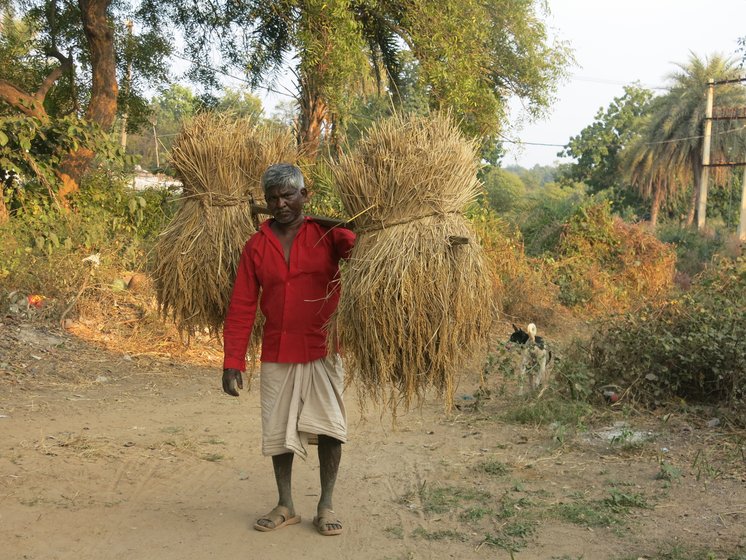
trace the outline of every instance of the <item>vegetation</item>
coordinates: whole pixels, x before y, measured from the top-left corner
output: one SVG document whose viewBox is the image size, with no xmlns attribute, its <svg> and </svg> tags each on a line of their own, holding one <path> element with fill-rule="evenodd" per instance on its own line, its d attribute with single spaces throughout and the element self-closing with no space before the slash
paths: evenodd
<svg viewBox="0 0 746 560">
<path fill-rule="evenodd" d="M 736 260 L 722 259 L 699 275 L 690 290 L 676 298 L 656 304 L 652 303 L 634 312 L 623 314 L 600 329 L 595 336 L 589 356 L 590 363 L 600 383 L 623 383 L 632 399 L 650 404 L 677 397 L 697 402 L 741 404 L 746 393 L 746 352 L 742 342 L 746 332 L 746 262 L 740 258 Z"/>
<path fill-rule="evenodd" d="M 254 86 L 263 83 L 287 64 L 287 54 L 295 53 L 293 70 L 298 79 L 299 121 L 298 138 L 307 154 L 317 154 L 325 128 L 332 146 L 343 136 L 358 83 L 379 94 L 387 88 L 396 106 L 402 106 L 403 83 L 408 73 L 416 75 L 417 88 L 432 109 L 451 109 L 461 122 L 465 132 L 494 144 L 496 134 L 504 125 L 509 95 L 520 97 L 534 115 L 547 108 L 558 79 L 562 77 L 570 54 L 565 44 L 550 42 L 544 25 L 542 4 L 533 0 L 477 2 L 473 1 L 355 2 L 339 0 L 216 2 L 202 7 L 166 0 L 149 0 L 142 3 L 141 14 L 147 14 L 150 23 L 175 24 L 193 39 L 187 44 L 190 59 L 199 60 L 219 49 L 224 67 L 236 67 L 247 70 Z M 198 65 L 193 71 L 203 79 L 210 69 Z"/>
</svg>

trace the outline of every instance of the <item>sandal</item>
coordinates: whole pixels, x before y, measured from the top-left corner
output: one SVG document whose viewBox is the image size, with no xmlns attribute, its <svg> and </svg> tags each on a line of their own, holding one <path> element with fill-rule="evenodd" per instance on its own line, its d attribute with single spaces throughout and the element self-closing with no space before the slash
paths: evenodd
<svg viewBox="0 0 746 560">
<path fill-rule="evenodd" d="M 273 531 L 289 525 L 300 523 L 301 519 L 300 515 L 293 515 L 287 507 L 278 505 L 267 514 L 257 519 L 254 525 L 254 529 L 258 531 L 267 532 Z M 272 526 L 260 524 L 260 521 L 268 521 Z"/>
<path fill-rule="evenodd" d="M 339 535 L 343 531 L 341 523 L 333 510 L 326 508 L 318 510 L 318 515 L 313 520 L 313 524 L 321 535 L 328 536 Z"/>
</svg>

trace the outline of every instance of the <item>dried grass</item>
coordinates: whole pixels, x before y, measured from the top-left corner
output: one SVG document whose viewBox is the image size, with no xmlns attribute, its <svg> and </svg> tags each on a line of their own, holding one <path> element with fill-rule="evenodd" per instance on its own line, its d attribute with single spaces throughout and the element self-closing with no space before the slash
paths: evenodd
<svg viewBox="0 0 746 560">
<path fill-rule="evenodd" d="M 269 165 L 281 162 L 295 162 L 297 156 L 294 138 L 289 131 L 257 125 L 252 119 L 204 112 L 185 125 L 174 143 L 171 154 L 172 164 L 184 186 L 182 204 L 171 223 L 160 236 L 154 249 L 155 265 L 153 276 L 161 315 L 174 321 L 182 334 L 191 335 L 206 330 L 213 334 L 220 331 L 228 305 L 240 255 L 245 242 L 255 231 L 250 208 L 250 202 L 264 203 L 260 182 L 261 175 Z"/>
<path fill-rule="evenodd" d="M 486 340 L 495 317 L 494 282 L 481 249 L 462 212 L 476 197 L 481 187 L 476 177 L 478 165 L 476 145 L 464 139 L 448 116 L 395 118 L 378 123 L 351 154 L 343 156 L 332 171 L 347 214 L 354 216 L 358 238 L 353 254 L 342 272 L 342 294 L 334 322 L 347 364 L 349 379 L 356 384 L 361 396 L 388 402 L 394 411 L 401 402 L 407 408 L 431 386 L 450 409 L 458 373 L 476 356 Z M 470 244 L 451 244 L 452 236 L 469 237 Z"/>
</svg>

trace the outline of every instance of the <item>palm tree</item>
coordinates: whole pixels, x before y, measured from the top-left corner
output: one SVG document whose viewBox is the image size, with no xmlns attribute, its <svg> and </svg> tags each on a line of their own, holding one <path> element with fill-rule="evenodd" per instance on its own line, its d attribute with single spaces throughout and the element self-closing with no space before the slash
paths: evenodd
<svg viewBox="0 0 746 560">
<path fill-rule="evenodd" d="M 699 198 L 702 164 L 703 141 L 706 107 L 706 98 L 709 80 L 727 80 L 739 78 L 740 72 L 735 60 L 716 55 L 702 59 L 692 54 L 687 64 L 678 64 L 679 70 L 668 76 L 671 84 L 668 92 L 654 99 L 649 108 L 641 135 L 625 151 L 622 158 L 622 166 L 630 182 L 646 197 L 651 199 L 651 222 L 654 226 L 660 206 L 687 191 L 691 194 L 686 226 L 692 226 Z M 732 107 L 746 104 L 746 92 L 742 85 L 736 83 L 720 85 L 716 91 L 715 107 Z M 724 159 L 731 131 L 726 124 L 712 139 L 711 153 L 713 160 Z M 716 183 L 722 183 L 730 173 L 726 168 L 718 168 L 715 178 Z"/>
</svg>

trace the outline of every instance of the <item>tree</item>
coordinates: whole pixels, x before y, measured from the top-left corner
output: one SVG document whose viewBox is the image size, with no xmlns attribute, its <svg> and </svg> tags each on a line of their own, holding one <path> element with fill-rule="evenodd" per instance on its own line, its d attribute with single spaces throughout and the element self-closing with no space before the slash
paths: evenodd
<svg viewBox="0 0 746 560">
<path fill-rule="evenodd" d="M 375 74 L 397 101 L 405 51 L 417 61 L 417 71 L 431 109 L 450 109 L 460 121 L 465 132 L 473 136 L 495 138 L 507 113 L 507 100 L 513 95 L 523 100 L 530 113 L 537 115 L 548 106 L 557 81 L 561 78 L 570 55 L 564 43 L 550 43 L 541 16 L 544 4 L 536 0 L 277 0 L 215 1 L 203 6 L 163 0 L 144 0 L 143 9 L 153 20 L 164 19 L 177 23 L 191 39 L 187 45 L 193 60 L 200 60 L 215 50 L 215 39 L 221 40 L 218 48 L 226 64 L 243 65 L 255 85 L 263 83 L 286 65 L 290 56 L 298 80 L 300 113 L 299 139 L 309 153 L 316 153 L 323 134 L 333 137 L 344 125 L 352 92 L 362 74 Z"/>
<path fill-rule="evenodd" d="M 636 137 L 640 134 L 643 116 L 653 96 L 652 92 L 637 85 L 624 86 L 624 95 L 615 98 L 606 109 L 599 109 L 592 124 L 586 127 L 576 136 L 572 137 L 558 156 L 575 158 L 576 162 L 565 165 L 561 168 L 559 180 L 581 182 L 587 185 L 591 193 L 624 185 L 620 165 L 620 153 Z"/>
<path fill-rule="evenodd" d="M 651 200 L 651 222 L 655 224 L 660 206 L 670 202 L 686 190 L 691 193 L 686 223 L 689 227 L 694 222 L 700 188 L 701 169 L 708 80 L 727 80 L 739 77 L 740 71 L 733 60 L 716 55 L 702 59 L 692 54 L 687 64 L 678 64 L 679 70 L 670 75 L 671 86 L 667 93 L 653 99 L 639 135 L 625 149 L 622 165 L 629 180 L 645 197 Z M 746 103 L 743 87 L 737 84 L 727 84 L 717 89 L 716 106 L 737 106 Z M 730 131 L 725 129 L 712 138 L 711 152 L 716 160 L 725 154 Z M 716 182 L 722 182 L 728 173 L 726 169 L 720 169 Z"/>
<path fill-rule="evenodd" d="M 169 151 L 184 122 L 194 116 L 199 110 L 211 110 L 219 112 L 227 112 L 242 117 L 254 116 L 257 120 L 262 118 L 263 110 L 261 100 L 246 90 L 227 88 L 222 97 L 205 96 L 197 97 L 190 87 L 177 84 L 172 84 L 154 96 L 148 106 L 149 124 L 140 131 L 130 136 L 128 147 L 128 153 L 139 157 L 139 163 L 146 169 L 156 169 L 163 166 L 161 155 Z"/>
<path fill-rule="evenodd" d="M 487 200 L 491 208 L 502 215 L 513 211 L 526 194 L 526 188 L 523 182 L 518 175 L 509 171 L 496 167 L 492 166 L 484 173 L 483 180 L 484 186 L 487 196 Z"/>
<path fill-rule="evenodd" d="M 128 152 L 139 157 L 139 164 L 146 169 L 156 169 L 162 166 L 159 155 L 169 150 L 184 121 L 192 117 L 202 104 L 189 87 L 173 84 L 153 97 L 149 105 L 150 121 L 148 125 L 130 136 L 128 142 Z"/>
<path fill-rule="evenodd" d="M 20 14 L 15 28 L 26 33 L 27 41 L 23 48 L 23 56 L 8 61 L 10 71 L 0 79 L 0 99 L 8 108 L 44 123 L 63 117 L 75 116 L 93 124 L 105 133 L 111 130 L 119 110 L 126 106 L 137 107 L 139 82 L 133 80 L 127 89 L 126 97 L 121 104 L 118 74 L 123 75 L 125 66 L 132 64 L 135 76 L 163 79 L 167 73 L 162 59 L 169 51 L 168 43 L 153 29 L 147 29 L 125 41 L 119 39 L 125 36 L 125 20 L 132 15 L 126 3 L 113 8 L 112 0 L 80 0 L 76 3 L 53 0 L 4 2 L 5 21 L 15 19 L 15 14 Z M 57 194 L 63 199 L 78 188 L 78 182 L 95 157 L 95 145 L 81 143 L 74 146 L 55 170 L 62 185 Z"/>
</svg>

